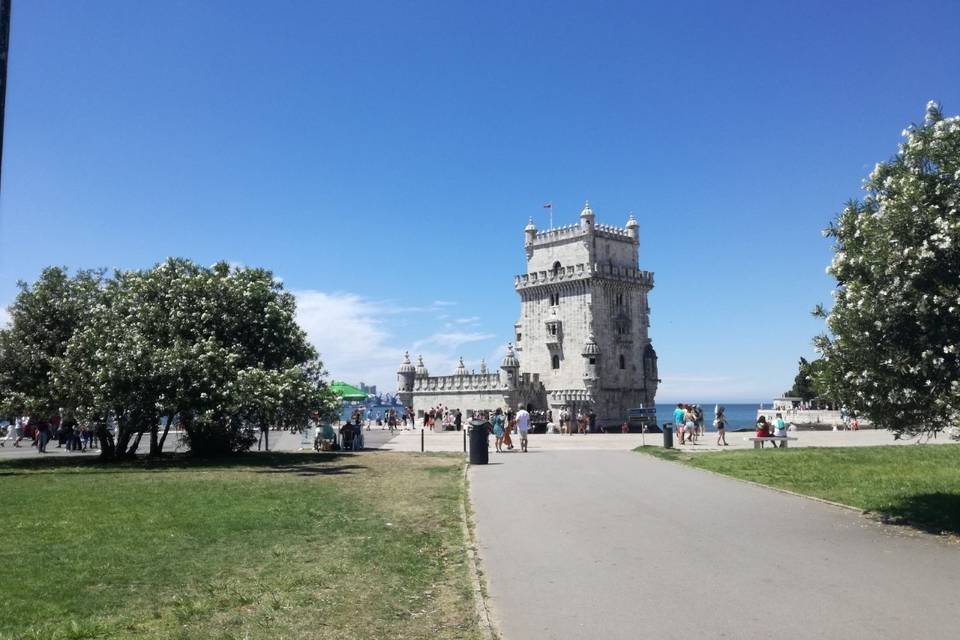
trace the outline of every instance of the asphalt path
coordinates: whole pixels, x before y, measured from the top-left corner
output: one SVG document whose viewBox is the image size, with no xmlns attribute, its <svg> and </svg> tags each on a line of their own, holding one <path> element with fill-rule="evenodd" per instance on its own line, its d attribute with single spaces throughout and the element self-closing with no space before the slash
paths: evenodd
<svg viewBox="0 0 960 640">
<path fill-rule="evenodd" d="M 99 449 L 90 449 L 85 452 L 69 451 L 62 447 L 58 447 L 56 438 L 47 444 L 47 454 L 41 454 L 31 444 L 31 439 L 24 439 L 19 447 L 13 447 L 13 440 L 5 441 L 4 446 L 0 446 L 0 460 L 8 459 L 46 457 L 94 457 L 99 455 Z M 312 452 L 312 437 L 304 449 L 300 434 L 274 430 L 269 433 L 269 449 L 274 452 L 294 452 L 304 450 Z M 364 444 L 366 449 L 380 449 L 395 436 L 387 430 L 374 426 L 369 430 L 364 430 Z M 181 453 L 186 451 L 186 444 L 181 442 L 179 432 L 170 432 L 164 446 L 164 453 Z M 149 440 L 146 436 L 142 439 L 137 453 L 145 456 L 149 451 Z M 256 443 L 250 451 L 258 451 Z"/>
<path fill-rule="evenodd" d="M 949 540 L 877 523 L 853 511 L 766 489 L 636 453 L 617 451 L 532 451 L 528 454 L 491 454 L 491 465 L 471 467 L 470 478 L 481 564 L 487 582 L 493 621 L 506 640 L 658 638 L 802 639 L 817 638 L 957 638 L 960 597 L 960 546 Z"/>
</svg>

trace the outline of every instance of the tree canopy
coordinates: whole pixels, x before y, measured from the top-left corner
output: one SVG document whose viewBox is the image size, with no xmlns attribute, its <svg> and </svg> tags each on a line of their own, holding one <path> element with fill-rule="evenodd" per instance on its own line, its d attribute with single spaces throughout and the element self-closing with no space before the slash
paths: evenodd
<svg viewBox="0 0 960 640">
<path fill-rule="evenodd" d="M 253 440 L 250 428 L 269 425 L 304 426 L 311 415 L 329 416 L 336 403 L 326 384 L 321 361 L 295 321 L 295 300 L 266 269 L 233 268 L 221 262 L 208 269 L 184 259 L 169 259 L 151 269 L 117 272 L 107 278 L 100 272 L 80 272 L 71 279 L 64 269 L 47 269 L 34 286 L 21 285 L 21 292 L 11 309 L 11 326 L 0 332 L 0 402 L 7 413 L 49 416 L 60 408 L 90 423 L 104 425 L 111 419 L 118 425 L 115 442 L 103 428 L 98 429 L 104 452 L 119 455 L 135 452 L 141 437 L 149 433 L 152 453 L 161 451 L 167 430 L 160 436 L 161 417 L 178 420 L 194 453 L 217 454 L 245 450 Z"/>
<path fill-rule="evenodd" d="M 904 140 L 894 158 L 876 165 L 863 186 L 867 194 L 860 201 L 850 201 L 824 234 L 834 239 L 834 258 L 827 271 L 838 280 L 831 310 L 817 312 L 825 318 L 829 332 L 814 341 L 825 363 L 820 379 L 832 397 L 882 427 L 908 434 L 938 431 L 956 422 L 960 413 L 960 117 L 944 118 L 939 104 L 930 102 L 923 123 L 903 130 Z"/>
</svg>

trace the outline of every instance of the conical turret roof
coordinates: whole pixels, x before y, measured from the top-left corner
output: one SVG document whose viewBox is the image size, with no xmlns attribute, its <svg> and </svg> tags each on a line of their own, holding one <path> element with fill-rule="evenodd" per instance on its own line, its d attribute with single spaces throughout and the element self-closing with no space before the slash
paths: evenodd
<svg viewBox="0 0 960 640">
<path fill-rule="evenodd" d="M 580 218 L 594 218 L 594 213 L 590 205 L 588 200 L 587 200 L 580 214 Z"/>
<path fill-rule="evenodd" d="M 415 372 L 417 376 L 424 377 L 429 376 L 428 371 L 423 362 L 422 355 L 418 355 L 418 362 L 416 366 Z"/>
<path fill-rule="evenodd" d="M 398 374 L 402 374 L 415 373 L 415 369 L 410 360 L 409 353 L 405 351 L 404 359 L 397 372 Z"/>
<path fill-rule="evenodd" d="M 501 368 L 519 368 L 519 362 L 515 355 L 513 348 L 512 343 L 508 343 L 507 352 L 501 363 Z"/>
<path fill-rule="evenodd" d="M 591 333 L 588 338 L 583 347 L 582 354 L 584 356 L 595 356 L 600 355 L 600 350 L 598 346 L 595 341 L 593 334 Z"/>
</svg>

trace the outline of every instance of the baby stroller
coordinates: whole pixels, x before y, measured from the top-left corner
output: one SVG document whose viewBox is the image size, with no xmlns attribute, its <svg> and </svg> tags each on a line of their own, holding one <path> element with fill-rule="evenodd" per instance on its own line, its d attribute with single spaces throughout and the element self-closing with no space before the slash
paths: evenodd
<svg viewBox="0 0 960 640">
<path fill-rule="evenodd" d="M 314 442 L 314 449 L 317 451 L 332 451 L 339 450 L 340 447 L 338 442 L 336 433 L 332 426 L 328 424 L 318 426 Z"/>
</svg>

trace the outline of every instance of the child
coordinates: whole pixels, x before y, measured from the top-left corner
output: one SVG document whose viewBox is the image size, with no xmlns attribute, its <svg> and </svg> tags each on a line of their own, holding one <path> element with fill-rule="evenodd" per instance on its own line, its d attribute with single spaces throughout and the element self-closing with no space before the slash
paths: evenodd
<svg viewBox="0 0 960 640">
<path fill-rule="evenodd" d="M 714 423 L 718 435 L 717 442 L 717 446 L 728 446 L 725 436 L 726 419 L 725 416 L 725 407 L 720 406 L 716 409 Z"/>
<path fill-rule="evenodd" d="M 688 414 L 684 429 L 687 440 L 689 444 L 696 444 L 697 430 L 696 421 L 692 414 Z M 681 444 L 684 442 L 681 438 Z"/>
</svg>

